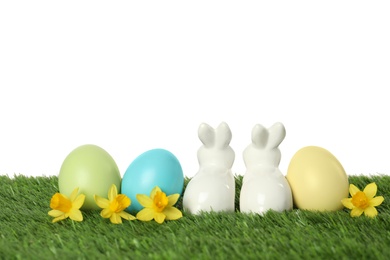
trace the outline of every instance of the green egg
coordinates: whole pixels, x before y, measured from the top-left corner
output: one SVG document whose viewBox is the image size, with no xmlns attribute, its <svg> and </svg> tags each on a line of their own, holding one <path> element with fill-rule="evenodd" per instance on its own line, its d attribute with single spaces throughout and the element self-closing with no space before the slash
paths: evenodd
<svg viewBox="0 0 390 260">
<path fill-rule="evenodd" d="M 61 167 L 58 178 L 59 192 L 69 197 L 73 190 L 78 187 L 79 189 L 79 194 L 85 194 L 85 201 L 81 209 L 84 210 L 90 210 L 101 209 L 95 204 L 94 197 L 95 194 L 104 198 L 107 198 L 108 191 L 112 184 L 115 184 L 119 194 L 120 190 L 121 178 L 119 170 L 113 158 L 103 149 L 95 145 L 88 144 L 80 146 L 73 150 L 65 159 Z"/>
</svg>

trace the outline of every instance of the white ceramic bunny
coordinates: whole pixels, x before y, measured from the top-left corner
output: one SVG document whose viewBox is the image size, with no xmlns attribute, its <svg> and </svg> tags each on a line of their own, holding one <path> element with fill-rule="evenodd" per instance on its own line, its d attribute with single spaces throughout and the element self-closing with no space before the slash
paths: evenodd
<svg viewBox="0 0 390 260">
<path fill-rule="evenodd" d="M 235 158 L 235 154 L 233 150 L 229 145 L 232 137 L 231 131 L 228 125 L 223 121 L 215 130 L 207 124 L 203 123 L 199 126 L 198 133 L 199 138 L 203 144 L 199 149 L 197 154 L 199 165 L 199 170 L 195 176 L 191 179 L 186 187 L 183 197 L 183 208 L 193 214 L 198 214 L 202 212 L 219 211 L 234 211 L 235 207 L 235 180 L 231 170 Z"/>
<path fill-rule="evenodd" d="M 244 150 L 243 155 L 246 169 L 240 194 L 240 211 L 246 213 L 254 212 L 262 215 L 267 211 L 271 209 L 280 212 L 292 209 L 293 202 L 291 189 L 288 182 L 279 169 L 279 165 L 281 157 L 281 153 L 278 147 L 283 140 L 286 134 L 283 124 L 276 123 L 268 129 L 259 124 L 255 125 L 252 131 L 252 143 Z"/>
</svg>

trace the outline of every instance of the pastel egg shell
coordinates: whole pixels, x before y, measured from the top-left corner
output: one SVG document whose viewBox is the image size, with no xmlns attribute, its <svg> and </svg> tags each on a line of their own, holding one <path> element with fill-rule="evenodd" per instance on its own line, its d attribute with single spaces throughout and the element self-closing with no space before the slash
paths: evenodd
<svg viewBox="0 0 390 260">
<path fill-rule="evenodd" d="M 177 158 L 170 152 L 164 149 L 152 149 L 141 154 L 130 164 L 123 176 L 121 189 L 122 193 L 129 197 L 131 200 L 131 205 L 126 210 L 132 213 L 135 213 L 139 211 L 143 208 L 136 199 L 136 194 L 144 194 L 149 196 L 153 188 L 157 185 L 168 196 L 172 194 L 182 194 L 184 183 L 184 178 L 182 168 Z"/>
<path fill-rule="evenodd" d="M 77 187 L 79 188 L 79 194 L 84 194 L 86 197 L 83 205 L 80 209 L 85 210 L 92 210 L 101 209 L 95 204 L 94 197 L 95 194 L 104 198 L 107 198 L 108 191 L 112 184 L 115 184 L 120 192 L 121 178 L 119 170 L 116 163 L 109 153 L 100 147 L 92 144 L 86 144 L 78 147 L 69 153 L 62 164 L 58 178 L 59 192 L 69 197 L 73 190 Z"/>
<path fill-rule="evenodd" d="M 316 146 L 307 146 L 296 152 L 289 164 L 286 177 L 290 185 L 292 191 L 294 204 L 297 208 L 302 209 L 324 211 L 333 211 L 342 209 L 343 207 L 341 200 L 349 196 L 349 184 L 348 177 L 343 167 L 336 157 L 326 149 Z"/>
</svg>

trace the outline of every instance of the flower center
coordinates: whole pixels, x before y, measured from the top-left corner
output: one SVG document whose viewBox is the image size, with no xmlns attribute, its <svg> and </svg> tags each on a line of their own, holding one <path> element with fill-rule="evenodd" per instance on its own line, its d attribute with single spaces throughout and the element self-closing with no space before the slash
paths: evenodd
<svg viewBox="0 0 390 260">
<path fill-rule="evenodd" d="M 72 204 L 70 200 L 65 197 L 62 194 L 58 193 L 57 193 L 53 195 L 53 196 L 50 203 L 50 207 L 55 210 L 58 210 L 62 212 L 67 213 L 71 210 L 72 206 Z"/>
<path fill-rule="evenodd" d="M 164 209 L 168 204 L 168 199 L 165 193 L 160 191 L 157 191 L 153 199 L 154 205 L 155 210 L 158 212 L 162 212 Z"/>
<path fill-rule="evenodd" d="M 364 192 L 360 191 L 358 191 L 352 198 L 352 204 L 356 207 L 363 209 L 367 208 L 369 205 L 369 201 L 367 197 Z"/>
<path fill-rule="evenodd" d="M 125 209 L 130 206 L 131 203 L 129 198 L 125 195 L 123 194 L 118 194 L 115 199 L 111 202 L 109 207 L 112 212 L 118 213 L 122 212 Z"/>
</svg>

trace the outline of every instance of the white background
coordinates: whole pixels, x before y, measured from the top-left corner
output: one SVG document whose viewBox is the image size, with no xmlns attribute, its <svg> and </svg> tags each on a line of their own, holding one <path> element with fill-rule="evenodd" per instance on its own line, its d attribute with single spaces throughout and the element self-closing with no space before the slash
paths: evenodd
<svg viewBox="0 0 390 260">
<path fill-rule="evenodd" d="M 0 2 L 0 174 L 22 174 L 32 176 L 57 175 L 63 161 L 69 152 L 80 145 L 88 143 L 96 144 L 109 152 L 117 163 L 122 175 L 135 157 L 151 148 L 164 148 L 177 155 L 186 176 L 192 177 L 198 170 L 197 150 L 201 144 L 197 135 L 198 124 L 205 122 L 215 127 L 222 121 L 228 122 L 233 134 L 231 145 L 237 154 L 232 171 L 240 175 L 246 171 L 241 152 L 249 144 L 252 127 L 258 123 L 268 127 L 278 121 L 285 125 L 287 134 L 280 147 L 282 154 L 280 168 L 285 174 L 290 160 L 297 150 L 308 145 L 316 145 L 324 147 L 336 156 L 349 174 L 390 174 L 389 139 L 390 35 L 390 1 L 198 1 L 84 1 L 4 1 Z"/>
</svg>

